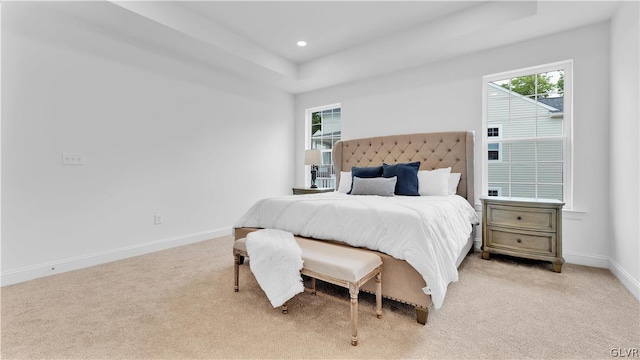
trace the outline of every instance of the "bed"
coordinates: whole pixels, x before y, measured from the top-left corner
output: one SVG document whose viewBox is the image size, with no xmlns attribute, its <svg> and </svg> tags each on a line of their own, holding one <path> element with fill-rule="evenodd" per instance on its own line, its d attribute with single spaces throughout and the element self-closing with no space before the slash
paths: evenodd
<svg viewBox="0 0 640 360">
<path fill-rule="evenodd" d="M 449 282 L 457 280 L 457 268 L 468 253 L 473 251 L 474 234 L 477 217 L 473 208 L 474 200 L 474 131 L 461 131 L 457 132 L 423 133 L 374 137 L 340 141 L 335 144 L 333 154 L 337 183 L 340 184 L 340 176 L 354 168 L 368 168 L 383 165 L 402 164 L 420 162 L 418 170 L 432 170 L 451 167 L 451 173 L 460 173 L 460 178 L 456 191 L 456 195 L 448 196 L 446 201 L 453 200 L 459 208 L 461 200 L 467 208 L 473 209 L 473 214 L 467 226 L 461 243 L 455 247 L 455 253 L 447 257 L 454 267 L 454 272 L 444 284 L 445 290 Z M 443 294 L 433 298 L 425 279 L 424 269 L 410 264 L 418 265 L 415 259 L 397 255 L 399 259 L 381 251 L 366 249 L 352 239 L 342 238 L 338 235 L 308 232 L 300 226 L 280 229 L 292 231 L 296 235 L 318 241 L 331 241 L 347 246 L 356 245 L 364 251 L 373 251 L 383 259 L 383 286 L 382 293 L 385 298 L 414 306 L 416 311 L 416 320 L 422 324 L 426 323 L 429 309 L 433 306 L 438 307 L 442 304 Z M 292 195 L 279 199 L 281 209 L 289 209 L 299 205 L 304 198 L 306 202 L 311 202 L 315 198 L 319 198 L 321 202 L 337 202 L 358 198 L 362 204 L 364 197 L 336 193 L 298 196 Z M 256 203 L 235 226 L 235 239 L 244 238 L 248 232 L 269 226 L 246 226 L 259 223 L 246 220 L 249 213 L 260 204 Z M 412 197 L 396 196 L 394 207 L 402 207 L 414 206 L 406 202 L 419 200 Z M 375 284 L 367 284 L 362 290 L 375 293 Z M 332 224 L 326 224 L 327 229 L 332 229 Z M 415 233 L 410 233 L 406 236 L 415 237 Z M 310 210 L 315 214 L 321 210 Z M 337 219 L 324 221 L 341 221 Z M 436 201 L 441 197 L 433 197 Z M 409 213 L 416 212 L 412 208 Z"/>
</svg>

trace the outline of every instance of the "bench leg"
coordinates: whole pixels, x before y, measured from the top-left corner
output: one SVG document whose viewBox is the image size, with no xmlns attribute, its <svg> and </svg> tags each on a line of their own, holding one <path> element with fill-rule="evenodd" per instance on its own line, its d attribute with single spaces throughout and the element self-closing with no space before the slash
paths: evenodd
<svg viewBox="0 0 640 360">
<path fill-rule="evenodd" d="M 239 268 L 241 255 L 235 254 L 234 267 L 234 292 L 238 292 L 239 290 Z"/>
<path fill-rule="evenodd" d="M 375 278 L 376 284 L 376 315 L 379 320 L 382 316 L 382 286 L 381 271 L 379 271 Z"/>
<path fill-rule="evenodd" d="M 351 345 L 357 346 L 358 342 L 357 326 L 358 320 L 358 300 L 359 286 L 356 284 L 350 284 L 349 287 L 351 307 L 351 317 L 350 321 L 351 333 Z"/>
</svg>

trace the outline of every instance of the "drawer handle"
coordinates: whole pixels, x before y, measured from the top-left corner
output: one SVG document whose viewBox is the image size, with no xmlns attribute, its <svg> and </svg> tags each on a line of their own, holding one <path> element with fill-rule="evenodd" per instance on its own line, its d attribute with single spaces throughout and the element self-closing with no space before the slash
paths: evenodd
<svg viewBox="0 0 640 360">
<path fill-rule="evenodd" d="M 521 216 L 517 216 L 517 220 L 522 220 L 522 217 Z"/>
<path fill-rule="evenodd" d="M 523 241 L 520 239 L 515 240 L 518 242 L 516 243 L 520 243 Z"/>
</svg>

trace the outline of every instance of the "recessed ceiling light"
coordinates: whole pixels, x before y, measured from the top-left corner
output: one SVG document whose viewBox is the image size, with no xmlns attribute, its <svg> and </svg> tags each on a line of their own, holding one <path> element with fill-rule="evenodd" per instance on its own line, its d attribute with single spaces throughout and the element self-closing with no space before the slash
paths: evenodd
<svg viewBox="0 0 640 360">
<path fill-rule="evenodd" d="M 301 40 L 297 42 L 297 44 L 299 47 L 303 47 L 307 45 L 307 42 L 302 40 Z"/>
</svg>

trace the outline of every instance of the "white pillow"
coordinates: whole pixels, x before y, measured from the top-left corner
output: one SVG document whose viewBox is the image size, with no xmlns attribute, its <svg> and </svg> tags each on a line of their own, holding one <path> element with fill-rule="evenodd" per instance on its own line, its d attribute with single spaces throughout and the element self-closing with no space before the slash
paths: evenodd
<svg viewBox="0 0 640 360">
<path fill-rule="evenodd" d="M 457 189 L 459 182 L 461 178 L 461 173 L 450 173 L 449 180 L 449 195 L 454 195 L 457 193 Z"/>
<path fill-rule="evenodd" d="M 429 171 L 430 170 L 422 170 L 418 172 L 418 191 L 421 196 L 438 195 L 448 195 L 449 191 L 449 179 L 451 170 L 451 166 L 447 168 L 442 168 Z"/>
<path fill-rule="evenodd" d="M 351 172 L 347 172 L 341 171 L 340 174 L 340 181 L 337 189 L 335 191 L 343 193 L 347 193 L 351 190 L 352 176 Z"/>
</svg>

